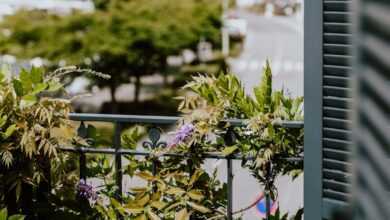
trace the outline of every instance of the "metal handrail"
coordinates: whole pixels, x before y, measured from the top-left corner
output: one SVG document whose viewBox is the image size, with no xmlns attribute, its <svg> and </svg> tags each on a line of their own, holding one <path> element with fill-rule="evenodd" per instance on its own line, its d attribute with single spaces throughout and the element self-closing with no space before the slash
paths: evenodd
<svg viewBox="0 0 390 220">
<path fill-rule="evenodd" d="M 59 147 L 62 151 L 78 153 L 80 156 L 79 160 L 80 166 L 80 179 L 86 179 L 86 154 L 111 154 L 115 156 L 115 171 L 116 183 L 118 187 L 117 196 L 119 200 L 123 191 L 122 188 L 122 155 L 156 156 L 154 152 L 150 151 L 141 151 L 129 149 L 123 149 L 121 145 L 121 140 L 120 136 L 123 124 L 128 123 L 135 123 L 165 125 L 172 125 L 178 122 L 182 118 L 171 116 L 130 115 L 101 114 L 79 113 L 70 113 L 69 117 L 71 120 L 83 122 L 81 124 L 85 130 L 84 122 L 109 122 L 114 124 L 113 148 L 107 148 L 73 147 Z M 244 159 L 248 160 L 255 159 L 254 157 L 246 157 L 240 154 L 224 155 L 219 152 L 208 152 L 201 155 L 203 158 L 218 159 L 223 159 L 227 161 L 227 196 L 227 216 L 228 220 L 232 220 L 233 212 L 232 208 L 233 194 L 233 179 L 232 160 L 240 160 Z M 304 127 L 303 121 L 281 121 L 279 125 L 286 128 L 299 129 Z M 185 154 L 164 152 L 157 156 L 160 157 L 192 157 L 190 153 Z M 270 193 L 266 186 L 265 194 L 266 200 L 266 219 L 270 219 Z M 245 119 L 229 119 L 225 121 L 232 126 L 241 126 L 245 125 Z M 282 159 L 289 162 L 301 162 L 303 157 L 291 157 Z M 153 166 L 153 174 L 156 174 L 157 165 L 154 161 Z M 157 147 L 159 140 L 155 140 L 152 144 L 152 148 Z"/>
<path fill-rule="evenodd" d="M 172 116 L 165 116 L 143 115 L 130 115 L 108 114 L 103 114 L 81 113 L 70 113 L 69 116 L 70 119 L 76 121 L 94 121 L 98 122 L 127 123 L 132 123 L 155 124 L 174 124 L 179 121 L 182 117 Z M 290 128 L 303 128 L 304 124 L 303 121 L 283 121 L 279 124 L 283 127 Z M 246 120 L 244 119 L 229 119 L 225 121 L 229 123 L 233 126 L 239 126 L 244 124 Z"/>
</svg>

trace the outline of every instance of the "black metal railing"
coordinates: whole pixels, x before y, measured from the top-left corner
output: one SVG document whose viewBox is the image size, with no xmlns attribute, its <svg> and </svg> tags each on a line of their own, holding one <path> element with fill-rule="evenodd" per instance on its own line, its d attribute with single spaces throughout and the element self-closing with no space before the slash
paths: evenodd
<svg viewBox="0 0 390 220">
<path fill-rule="evenodd" d="M 109 148 L 70 147 L 61 147 L 60 149 L 64 151 L 77 153 L 79 154 L 80 178 L 85 180 L 87 171 L 86 154 L 109 154 L 114 155 L 115 167 L 115 180 L 118 188 L 117 195 L 119 199 L 123 192 L 122 181 L 123 174 L 122 171 L 122 155 L 132 155 L 147 156 L 151 155 L 151 152 L 133 150 L 129 149 L 123 149 L 121 145 L 121 132 L 124 124 L 134 123 L 141 124 L 150 124 L 154 125 L 148 132 L 150 141 L 146 141 L 142 144 L 148 144 L 152 149 L 158 146 L 165 145 L 165 142 L 160 142 L 160 129 L 156 129 L 156 125 L 175 125 L 180 118 L 181 117 L 161 116 L 119 115 L 109 114 L 98 114 L 70 113 L 70 119 L 72 120 L 81 122 L 78 131 L 80 137 L 87 137 L 85 122 L 108 122 L 114 124 L 113 146 Z M 233 199 L 233 178 L 232 161 L 244 159 L 242 155 L 237 154 L 226 156 L 220 153 L 211 153 L 204 153 L 201 157 L 208 159 L 223 159 L 227 161 L 227 211 L 226 215 L 228 220 L 233 220 L 233 211 L 232 205 Z M 279 125 L 288 128 L 294 128 L 298 129 L 303 128 L 303 121 L 283 121 Z M 269 184 L 265 184 L 266 215 L 266 219 L 270 219 L 270 193 Z M 190 157 L 190 154 L 164 153 L 159 155 L 159 157 Z M 244 124 L 244 120 L 238 119 L 231 119 L 226 121 L 232 126 L 241 126 Z M 300 162 L 304 159 L 300 157 L 296 158 L 283 158 L 287 161 L 294 162 Z M 156 175 L 156 163 L 153 163 L 153 168 L 152 173 Z M 252 158 L 245 157 L 245 159 L 250 159 Z"/>
</svg>

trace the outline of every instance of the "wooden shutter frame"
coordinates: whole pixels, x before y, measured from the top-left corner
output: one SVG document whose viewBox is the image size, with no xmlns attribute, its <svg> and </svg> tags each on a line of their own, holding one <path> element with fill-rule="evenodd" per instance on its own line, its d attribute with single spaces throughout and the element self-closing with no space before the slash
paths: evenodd
<svg viewBox="0 0 390 220">
<path fill-rule="evenodd" d="M 323 82 L 323 12 L 323 0 L 305 0 L 304 5 L 304 95 L 305 99 L 304 108 L 305 114 L 304 119 L 305 123 L 304 128 L 305 132 L 304 143 L 304 150 L 305 154 L 304 161 L 304 211 L 305 219 L 315 220 L 322 219 L 322 118 L 323 94 L 322 90 Z"/>
</svg>

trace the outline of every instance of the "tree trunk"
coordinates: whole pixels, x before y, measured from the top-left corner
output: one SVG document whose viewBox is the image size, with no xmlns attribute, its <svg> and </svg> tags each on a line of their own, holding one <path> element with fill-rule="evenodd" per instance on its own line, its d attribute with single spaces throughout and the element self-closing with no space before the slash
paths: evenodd
<svg viewBox="0 0 390 220">
<path fill-rule="evenodd" d="M 110 85 L 111 101 L 112 106 L 111 111 L 113 113 L 117 113 L 118 111 L 118 106 L 116 96 L 115 97 L 117 87 L 115 83 L 111 83 Z"/>
<path fill-rule="evenodd" d="M 140 91 L 141 87 L 141 76 L 137 74 L 136 77 L 135 85 L 134 96 L 134 102 L 137 103 L 139 102 Z"/>
</svg>

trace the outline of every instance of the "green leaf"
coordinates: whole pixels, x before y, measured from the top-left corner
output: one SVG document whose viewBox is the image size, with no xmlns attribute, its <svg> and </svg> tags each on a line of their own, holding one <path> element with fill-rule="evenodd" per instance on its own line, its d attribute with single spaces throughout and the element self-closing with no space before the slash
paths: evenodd
<svg viewBox="0 0 390 220">
<path fill-rule="evenodd" d="M 23 96 L 23 97 L 20 104 L 22 109 L 23 108 L 29 107 L 37 103 L 37 99 L 36 95 L 30 94 L 31 95 L 27 95 Z"/>
<path fill-rule="evenodd" d="M 140 200 L 135 200 L 136 204 L 141 207 L 145 206 L 150 200 L 150 198 L 149 194 L 146 194 L 146 195 L 139 199 Z"/>
<path fill-rule="evenodd" d="M 45 83 L 40 83 L 36 85 L 31 93 L 31 94 L 35 94 L 34 95 L 39 93 L 45 90 L 46 89 L 48 85 Z"/>
<path fill-rule="evenodd" d="M 263 72 L 262 78 L 260 86 L 254 88 L 254 92 L 258 106 L 260 111 L 266 113 L 266 112 L 270 112 L 271 108 L 272 87 L 272 74 L 270 66 L 268 59 L 266 62 L 266 66 L 264 67 Z"/>
<path fill-rule="evenodd" d="M 174 195 L 179 196 L 180 196 L 185 193 L 185 190 L 182 189 L 177 187 L 172 187 L 168 189 L 165 193 Z"/>
<path fill-rule="evenodd" d="M 142 207 L 136 207 L 138 208 L 134 207 L 125 207 L 125 211 L 128 213 L 133 214 L 139 214 L 144 212 L 144 208 Z"/>
<path fill-rule="evenodd" d="M 21 195 L 22 189 L 22 185 L 21 181 L 18 181 L 16 184 L 15 193 L 16 191 L 16 201 L 19 201 L 19 199 Z"/>
<path fill-rule="evenodd" d="M 119 213 L 123 216 L 125 215 L 123 206 L 115 199 L 113 198 L 111 198 L 111 203 Z"/>
<path fill-rule="evenodd" d="M 43 70 L 42 68 L 38 68 L 33 66 L 30 71 L 31 75 L 31 81 L 35 84 L 37 84 L 43 82 Z"/>
<path fill-rule="evenodd" d="M 25 218 L 25 216 L 24 215 L 16 214 L 17 215 L 13 215 L 8 218 L 8 220 L 24 220 Z"/>
<path fill-rule="evenodd" d="M 148 217 L 152 220 L 160 220 L 160 217 L 151 210 L 148 210 L 147 215 L 148 213 Z"/>
<path fill-rule="evenodd" d="M 204 199 L 204 196 L 200 191 L 196 190 L 191 190 L 186 194 L 192 199 L 198 201 L 200 201 Z"/>
<path fill-rule="evenodd" d="M 186 203 L 194 209 L 204 214 L 205 213 L 210 213 L 211 211 L 210 209 L 206 208 L 206 207 L 196 203 L 192 202 L 187 201 L 189 202 Z"/>
<path fill-rule="evenodd" d="M 22 84 L 19 80 L 15 79 L 13 79 L 12 84 L 13 82 L 13 87 L 15 91 L 16 95 L 20 97 L 23 96 L 24 93 Z"/>
<path fill-rule="evenodd" d="M 165 210 L 165 212 L 168 212 L 173 209 L 183 204 L 181 203 L 183 202 L 176 202 L 168 206 Z"/>
<path fill-rule="evenodd" d="M 151 206 L 152 207 L 153 207 L 159 210 L 162 210 L 166 205 L 166 203 L 161 201 L 154 201 L 150 204 Z"/>
<path fill-rule="evenodd" d="M 31 76 L 29 72 L 26 71 L 28 70 L 22 69 L 19 75 L 19 79 L 23 87 L 25 93 L 28 93 L 32 88 L 33 84 L 31 78 Z"/>
<path fill-rule="evenodd" d="M 5 139 L 9 138 L 14 132 L 16 129 L 16 124 L 12 124 L 14 125 L 9 126 L 6 130 L 3 137 Z"/>
<path fill-rule="evenodd" d="M 133 220 L 147 220 L 147 216 L 146 218 L 145 214 L 143 214 L 138 216 Z"/>
<path fill-rule="evenodd" d="M 50 81 L 49 84 L 49 86 L 47 90 L 50 92 L 54 92 L 57 91 L 63 87 L 63 86 L 60 82 L 54 81 Z"/>
<path fill-rule="evenodd" d="M 135 175 L 145 180 L 150 181 L 156 178 L 151 174 L 147 172 L 146 172 L 143 171 L 138 173 Z"/>
<path fill-rule="evenodd" d="M 189 220 L 190 215 L 188 214 L 190 213 L 188 213 L 186 208 L 181 209 L 180 211 L 176 212 L 175 216 L 175 220 Z"/>
<path fill-rule="evenodd" d="M 7 220 L 8 213 L 6 208 L 4 208 L 0 210 L 0 220 Z"/>
<path fill-rule="evenodd" d="M 190 186 L 194 186 L 193 185 L 199 178 L 204 172 L 203 170 L 197 169 L 191 177 L 191 178 L 188 185 Z"/>
<path fill-rule="evenodd" d="M 225 156 L 231 155 L 232 153 L 238 149 L 238 148 L 235 144 L 234 146 L 226 147 L 223 149 L 221 153 Z"/>
</svg>

